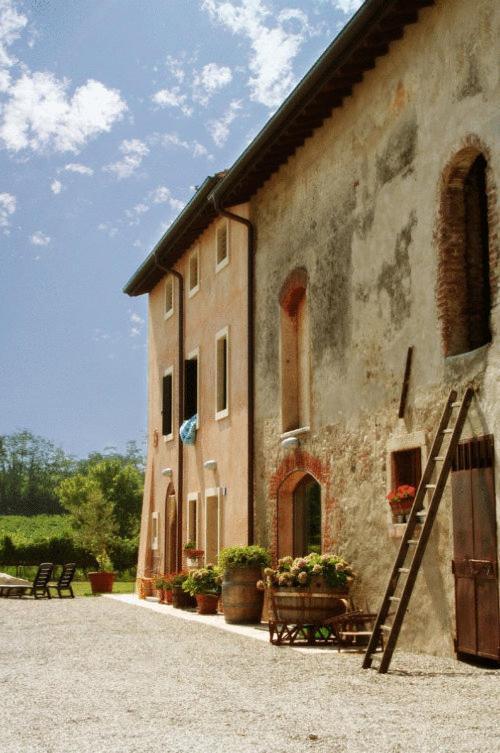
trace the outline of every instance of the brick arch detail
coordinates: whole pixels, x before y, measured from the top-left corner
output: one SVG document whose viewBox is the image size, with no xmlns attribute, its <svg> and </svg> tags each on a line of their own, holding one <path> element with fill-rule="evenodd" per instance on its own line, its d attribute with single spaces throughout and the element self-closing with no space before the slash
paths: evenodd
<svg viewBox="0 0 500 753">
<path fill-rule="evenodd" d="M 279 302 L 281 307 L 287 312 L 289 316 L 294 316 L 296 312 L 299 303 L 305 294 L 308 283 L 308 275 L 307 270 L 303 267 L 298 267 L 290 272 L 282 286 L 279 295 Z"/>
<path fill-rule="evenodd" d="M 297 473 L 297 483 L 306 475 L 310 475 L 320 484 L 322 505 L 322 550 L 326 552 L 333 551 L 335 543 L 334 532 L 334 525 L 336 502 L 332 489 L 331 472 L 329 465 L 323 462 L 318 458 L 303 450 L 298 449 L 286 456 L 271 477 L 269 483 L 269 507 L 268 511 L 270 538 L 270 550 L 273 560 L 276 561 L 278 554 L 278 504 L 280 491 L 286 484 L 286 480 Z M 292 493 L 291 488 L 288 493 Z"/>
<path fill-rule="evenodd" d="M 461 299 L 461 291 L 463 287 L 463 234 L 461 230 L 462 216 L 459 208 L 463 193 L 464 180 L 475 159 L 482 154 L 486 162 L 486 185 L 489 239 L 489 267 L 491 306 L 492 310 L 497 300 L 498 286 L 498 263 L 500 256 L 498 237 L 499 217 L 496 182 L 492 167 L 491 150 L 476 134 L 469 134 L 453 151 L 442 173 L 439 186 L 438 213 L 434 238 L 438 253 L 436 288 L 436 300 L 438 316 L 441 322 L 443 348 L 446 356 L 452 349 L 453 333 L 453 323 L 459 315 L 457 304 Z"/>
</svg>

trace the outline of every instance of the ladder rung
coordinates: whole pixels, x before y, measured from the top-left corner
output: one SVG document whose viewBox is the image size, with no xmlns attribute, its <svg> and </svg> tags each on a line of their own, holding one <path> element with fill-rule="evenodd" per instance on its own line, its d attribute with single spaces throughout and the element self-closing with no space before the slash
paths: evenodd
<svg viewBox="0 0 500 753">
<path fill-rule="evenodd" d="M 427 510 L 421 510 L 416 513 L 417 516 L 424 517 L 427 515 Z"/>
<path fill-rule="evenodd" d="M 399 602 L 401 600 L 400 597 L 390 596 L 389 599 L 390 601 Z"/>
<path fill-rule="evenodd" d="M 454 408 L 461 407 L 462 403 L 459 401 L 451 403 L 451 407 Z"/>
<path fill-rule="evenodd" d="M 386 632 L 390 632 L 392 629 L 392 627 L 384 624 L 382 624 L 381 626 L 380 624 L 380 629 L 386 631 Z"/>
<path fill-rule="evenodd" d="M 443 456 L 436 456 L 432 459 L 435 461 L 444 461 L 445 459 L 445 457 Z"/>
<path fill-rule="evenodd" d="M 416 539 L 409 539 L 407 542 L 407 544 L 411 545 L 415 545 L 418 544 L 418 540 Z"/>
<path fill-rule="evenodd" d="M 436 488 L 436 484 L 426 484 L 426 488 L 429 489 L 434 489 Z"/>
<path fill-rule="evenodd" d="M 449 434 L 453 433 L 454 430 L 450 428 L 447 428 L 442 431 L 443 434 Z"/>
<path fill-rule="evenodd" d="M 408 573 L 410 572 L 409 568 L 407 568 L 401 567 L 400 569 L 399 567 L 399 572 L 402 573 Z"/>
</svg>

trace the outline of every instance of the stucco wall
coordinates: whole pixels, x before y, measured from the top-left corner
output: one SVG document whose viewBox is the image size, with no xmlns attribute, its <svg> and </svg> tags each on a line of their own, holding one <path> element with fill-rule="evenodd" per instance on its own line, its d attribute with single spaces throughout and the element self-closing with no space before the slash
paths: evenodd
<svg viewBox="0 0 500 753">
<path fill-rule="evenodd" d="M 273 545 L 277 485 L 291 468 L 316 464 L 316 476 L 322 484 L 324 505 L 324 541 L 352 561 L 359 576 L 356 591 L 361 606 L 378 608 L 398 542 L 388 536 L 386 449 L 391 434 L 426 430 L 429 444 L 449 389 L 473 380 L 478 393 L 466 431 L 494 434 L 499 448 L 498 376 L 500 363 L 498 307 L 494 299 L 491 317 L 493 344 L 471 354 L 444 359 L 436 299 L 438 251 L 436 242 L 441 176 L 455 153 L 471 139 L 488 151 L 490 204 L 497 202 L 494 186 L 500 183 L 498 40 L 500 36 L 500 6 L 493 0 L 478 0 L 472 9 L 467 0 L 447 0 L 421 12 L 419 19 L 354 89 L 353 93 L 251 200 L 251 217 L 257 229 L 256 270 L 256 488 L 256 532 L 261 543 Z M 280 447 L 279 344 L 279 292 L 288 274 L 296 267 L 307 268 L 311 348 L 311 431 L 301 436 L 301 454 L 296 459 Z M 454 597 L 451 561 L 450 497 L 446 492 L 402 635 L 402 643 L 427 652 L 453 653 Z M 398 423 L 397 415 L 406 351 L 411 344 L 415 349 L 405 425 Z M 490 242 L 498 244 L 497 227 L 491 227 Z"/>
<path fill-rule="evenodd" d="M 248 430 L 247 393 L 247 308 L 246 304 L 247 254 L 247 231 L 240 223 L 229 221 L 229 263 L 217 272 L 215 268 L 215 230 L 218 222 L 213 223 L 174 266 L 185 279 L 185 357 L 198 348 L 199 406 L 199 426 L 195 446 L 184 446 L 183 529 L 183 544 L 187 539 L 187 495 L 196 493 L 203 510 L 206 489 L 220 489 L 222 516 L 221 546 L 247 543 L 247 434 Z M 178 494 L 177 462 L 179 445 L 177 436 L 178 416 L 178 285 L 175 281 L 174 315 L 164 320 L 164 278 L 151 291 L 149 299 L 148 410 L 149 443 L 139 559 L 139 575 L 144 572 L 151 554 L 148 547 L 151 512 L 158 511 L 160 518 L 160 570 L 165 570 L 165 502 L 167 493 Z M 229 413 L 227 417 L 215 421 L 215 335 L 227 326 L 229 330 Z M 164 370 L 174 366 L 173 381 L 173 438 L 167 441 L 161 436 L 162 382 Z M 195 247 L 199 247 L 200 271 L 200 288 L 194 296 L 188 296 L 188 257 Z M 218 461 L 216 471 L 205 469 L 202 464 L 209 459 Z M 170 467 L 174 472 L 170 479 L 163 476 L 161 470 Z M 247 207 L 239 205 L 234 211 L 244 217 Z M 203 532 L 199 533 L 198 545 L 203 547 Z M 154 432 L 159 432 L 159 441 L 155 447 Z M 198 521 L 204 527 L 203 512 Z"/>
</svg>

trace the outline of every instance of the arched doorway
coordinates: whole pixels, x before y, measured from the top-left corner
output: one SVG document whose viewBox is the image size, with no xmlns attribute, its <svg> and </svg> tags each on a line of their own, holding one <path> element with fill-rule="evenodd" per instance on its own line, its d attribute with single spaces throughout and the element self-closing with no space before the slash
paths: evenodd
<svg viewBox="0 0 500 753">
<path fill-rule="evenodd" d="M 165 506 L 165 549 L 164 556 L 165 572 L 172 572 L 176 570 L 177 541 L 177 504 L 174 486 L 170 483 L 166 493 Z"/>
<path fill-rule="evenodd" d="M 304 556 L 312 552 L 320 552 L 322 537 L 322 513 L 321 486 L 312 475 L 303 471 L 297 471 L 290 474 L 283 482 L 278 491 L 277 541 L 278 545 L 278 557 L 290 555 L 295 557 Z"/>
</svg>

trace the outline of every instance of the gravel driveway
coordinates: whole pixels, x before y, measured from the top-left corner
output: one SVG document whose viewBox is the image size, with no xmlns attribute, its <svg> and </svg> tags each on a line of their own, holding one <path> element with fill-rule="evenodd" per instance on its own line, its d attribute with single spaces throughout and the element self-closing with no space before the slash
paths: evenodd
<svg viewBox="0 0 500 753">
<path fill-rule="evenodd" d="M 290 753 L 462 753 L 497 750 L 498 672 L 449 661 L 397 653 L 394 660 L 395 672 L 384 676 L 360 668 L 360 657 L 331 651 L 304 653 L 263 643 L 104 598 L 70 600 L 34 601 L 0 600 L 0 682 L 3 711 L 0 726 L 0 753 Z"/>
</svg>

